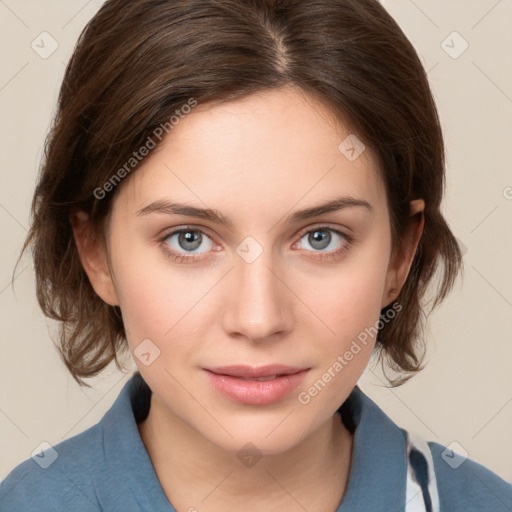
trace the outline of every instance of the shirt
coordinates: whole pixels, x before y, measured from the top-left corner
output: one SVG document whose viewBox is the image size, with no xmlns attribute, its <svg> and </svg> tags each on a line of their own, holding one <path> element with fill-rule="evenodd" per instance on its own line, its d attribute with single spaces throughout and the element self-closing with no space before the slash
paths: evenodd
<svg viewBox="0 0 512 512">
<path fill-rule="evenodd" d="M 113 404 L 98 423 L 79 434 L 47 448 L 16 466 L 0 484 L 0 512 L 176 512 L 164 493 L 137 427 L 149 412 L 151 391 L 137 370 L 123 387 Z M 473 460 L 461 458 L 437 442 L 423 442 L 399 427 L 356 385 L 338 410 L 345 425 L 355 435 L 349 477 L 344 496 L 336 512 L 410 512 L 418 510 L 429 512 L 512 512 L 512 486 L 493 472 Z"/>
</svg>

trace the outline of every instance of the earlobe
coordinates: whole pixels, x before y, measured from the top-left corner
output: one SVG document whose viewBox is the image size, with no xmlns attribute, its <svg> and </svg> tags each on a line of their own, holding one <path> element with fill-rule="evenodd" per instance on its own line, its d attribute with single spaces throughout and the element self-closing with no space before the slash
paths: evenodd
<svg viewBox="0 0 512 512">
<path fill-rule="evenodd" d="M 382 307 L 389 305 L 399 294 L 408 276 L 420 240 L 423 232 L 424 224 L 424 214 L 425 204 L 423 199 L 416 199 L 411 202 L 410 214 L 411 218 L 403 239 L 402 244 L 401 251 L 397 252 L 390 262 L 386 284 L 382 300 Z"/>
<path fill-rule="evenodd" d="M 119 303 L 109 267 L 105 246 L 92 232 L 88 214 L 82 211 L 77 211 L 70 214 L 70 222 L 73 229 L 74 237 L 81 262 L 94 290 L 103 301 L 112 306 L 119 305 Z"/>
</svg>

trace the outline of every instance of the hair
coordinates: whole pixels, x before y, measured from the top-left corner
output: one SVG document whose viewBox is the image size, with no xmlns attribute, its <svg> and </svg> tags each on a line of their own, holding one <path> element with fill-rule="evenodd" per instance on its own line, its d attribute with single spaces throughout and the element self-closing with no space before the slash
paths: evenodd
<svg viewBox="0 0 512 512">
<path fill-rule="evenodd" d="M 95 376 L 114 360 L 119 370 L 119 354 L 128 350 L 120 308 L 106 304 L 93 289 L 79 258 L 69 214 L 79 209 L 88 213 L 93 231 L 105 241 L 113 200 L 128 177 L 110 193 L 98 198 L 98 187 L 102 188 L 160 126 L 165 125 L 192 98 L 200 104 L 225 102 L 285 87 L 293 87 L 319 100 L 376 153 L 389 204 L 393 254 L 402 249 L 404 231 L 410 220 L 410 200 L 424 198 L 424 229 L 407 278 L 397 298 L 381 312 L 381 316 L 399 304 L 401 313 L 378 329 L 375 351 L 382 363 L 400 374 L 395 379 L 387 378 L 393 387 L 401 384 L 421 369 L 426 347 L 421 335 L 426 317 L 422 301 L 438 269 L 442 270 L 431 311 L 446 297 L 462 267 L 462 253 L 440 210 L 445 184 L 445 157 L 442 130 L 427 76 L 414 48 L 395 21 L 376 0 L 161 0 L 107 0 L 81 33 L 65 72 L 52 125 L 46 139 L 31 209 L 31 225 L 19 258 L 31 244 L 35 271 L 37 300 L 45 315 L 60 322 L 57 350 L 77 383 L 90 387 L 82 378 Z"/>
</svg>

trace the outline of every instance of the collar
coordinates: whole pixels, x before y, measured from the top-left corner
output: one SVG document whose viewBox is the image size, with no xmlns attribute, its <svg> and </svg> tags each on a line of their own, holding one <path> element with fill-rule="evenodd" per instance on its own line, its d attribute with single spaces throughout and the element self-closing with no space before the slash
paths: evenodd
<svg viewBox="0 0 512 512">
<path fill-rule="evenodd" d="M 160 484 L 151 460 L 138 431 L 137 422 L 145 418 L 149 412 L 151 391 L 137 370 L 124 385 L 114 403 L 101 420 L 105 458 L 109 475 L 115 478 L 121 488 L 125 487 L 136 497 L 136 501 L 141 505 L 141 510 L 158 510 L 164 512 L 176 512 L 169 502 Z"/>
<path fill-rule="evenodd" d="M 407 462 L 406 455 L 406 433 L 401 429 L 356 385 L 339 410 L 346 427 L 354 433 L 354 443 L 349 480 L 340 506 L 336 512 L 366 512 L 370 510 L 382 510 L 403 511 L 406 493 Z"/>
<path fill-rule="evenodd" d="M 366 512 L 370 510 L 403 510 L 405 500 L 407 468 L 406 449 L 406 433 L 401 429 L 356 385 L 338 410 L 345 425 L 355 435 L 350 473 L 343 499 L 336 512 Z M 101 420 L 105 455 L 109 473 L 119 479 L 120 485 L 127 485 L 142 503 L 147 501 L 152 508 L 167 512 L 175 512 L 164 493 L 137 427 L 137 423 L 143 420 L 149 413 L 151 390 L 137 370 L 123 387 L 114 403 Z"/>
</svg>

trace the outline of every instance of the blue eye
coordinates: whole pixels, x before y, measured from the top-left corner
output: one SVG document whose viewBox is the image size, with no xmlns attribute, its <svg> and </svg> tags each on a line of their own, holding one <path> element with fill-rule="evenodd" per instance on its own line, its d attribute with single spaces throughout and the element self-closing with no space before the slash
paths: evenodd
<svg viewBox="0 0 512 512">
<path fill-rule="evenodd" d="M 212 240 L 208 237 L 205 233 L 199 229 L 194 229 L 188 228 L 186 229 L 181 229 L 177 231 L 174 231 L 165 237 L 166 242 L 167 241 L 168 245 L 172 246 L 171 242 L 174 237 L 175 241 L 178 246 L 185 251 L 195 251 L 199 247 L 200 247 L 204 239 Z M 178 235 L 176 239 L 176 235 Z"/>
<path fill-rule="evenodd" d="M 349 249 L 354 240 L 352 236 L 348 235 L 328 226 L 319 226 L 319 227 L 303 232 L 300 241 L 304 239 L 313 249 L 307 252 L 313 253 L 312 257 L 323 261 L 328 260 L 335 260 L 341 258 Z M 299 248 L 303 248 L 301 245 Z"/>
<path fill-rule="evenodd" d="M 213 242 L 209 236 L 205 232 L 200 229 L 192 228 L 182 228 L 167 234 L 160 240 L 165 246 L 165 251 L 170 257 L 179 262 L 193 260 L 198 260 L 195 255 L 204 253 L 212 250 Z M 209 242 L 204 250 L 196 251 L 203 245 L 205 240 Z"/>
<path fill-rule="evenodd" d="M 337 248 L 332 246 L 332 245 L 336 246 L 336 238 L 339 244 L 339 239 L 343 240 L 343 237 L 341 233 L 335 230 L 328 228 L 323 227 L 308 231 L 301 239 L 307 238 L 307 243 L 316 251 L 321 251 L 325 249 L 332 250 Z"/>
</svg>

